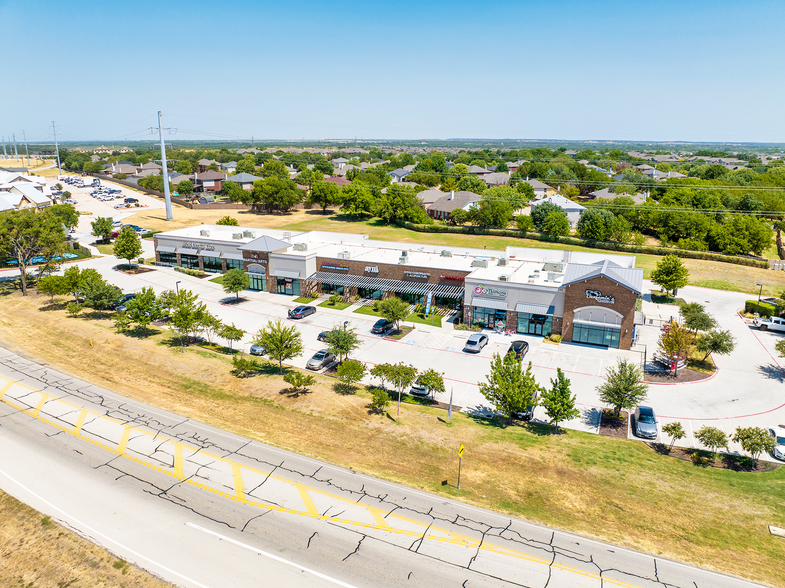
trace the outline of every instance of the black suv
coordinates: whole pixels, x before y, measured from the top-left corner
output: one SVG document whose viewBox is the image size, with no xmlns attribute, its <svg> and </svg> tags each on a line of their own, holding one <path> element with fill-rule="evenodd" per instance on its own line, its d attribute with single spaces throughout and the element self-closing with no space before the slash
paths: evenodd
<svg viewBox="0 0 785 588">
<path fill-rule="evenodd" d="M 288 311 L 288 317 L 292 319 L 300 319 L 315 313 L 316 312 L 316 308 L 312 306 L 299 306 L 295 308 Z"/>
<path fill-rule="evenodd" d="M 515 353 L 517 359 L 522 360 L 526 355 L 529 349 L 529 343 L 523 340 L 517 340 L 513 341 L 507 353 Z"/>
<path fill-rule="evenodd" d="M 372 334 L 385 334 L 392 328 L 393 324 L 391 321 L 384 319 L 379 319 L 373 326 L 371 330 Z"/>
<path fill-rule="evenodd" d="M 532 419 L 538 400 L 539 394 L 535 391 L 533 398 L 533 405 L 526 410 L 521 412 L 512 412 L 511 415 L 512 417 L 520 420 L 529 421 Z"/>
</svg>

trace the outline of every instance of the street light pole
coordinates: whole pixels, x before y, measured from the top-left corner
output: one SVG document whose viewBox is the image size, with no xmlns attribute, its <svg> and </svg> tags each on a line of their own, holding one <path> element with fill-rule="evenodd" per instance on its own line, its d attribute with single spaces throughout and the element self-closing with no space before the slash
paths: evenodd
<svg viewBox="0 0 785 588">
<path fill-rule="evenodd" d="M 176 282 L 176 294 L 179 295 L 179 283 L 181 283 L 181 281 L 179 280 L 177 281 Z"/>
<path fill-rule="evenodd" d="M 755 284 L 760 287 L 757 305 L 758 314 L 760 315 L 760 303 L 762 291 L 762 284 Z"/>
</svg>

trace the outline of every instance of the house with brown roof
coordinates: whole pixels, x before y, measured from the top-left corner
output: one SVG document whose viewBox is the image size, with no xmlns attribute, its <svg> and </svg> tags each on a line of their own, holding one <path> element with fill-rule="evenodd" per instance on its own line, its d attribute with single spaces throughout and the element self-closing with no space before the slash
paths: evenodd
<svg viewBox="0 0 785 588">
<path fill-rule="evenodd" d="M 196 175 L 195 191 L 206 192 L 219 192 L 222 190 L 223 182 L 227 178 L 226 174 L 216 171 L 210 170 Z"/>
<path fill-rule="evenodd" d="M 460 191 L 456 192 L 452 191 L 437 200 L 432 204 L 426 207 L 426 211 L 433 219 L 444 220 L 449 219 L 451 213 L 455 210 L 460 208 L 467 211 L 473 207 L 477 206 L 481 199 L 480 195 L 467 191 Z"/>
<path fill-rule="evenodd" d="M 213 160 L 203 159 L 198 160 L 198 171 L 201 173 L 207 171 L 207 168 L 214 164 L 217 166 L 219 165 L 217 161 Z"/>
</svg>

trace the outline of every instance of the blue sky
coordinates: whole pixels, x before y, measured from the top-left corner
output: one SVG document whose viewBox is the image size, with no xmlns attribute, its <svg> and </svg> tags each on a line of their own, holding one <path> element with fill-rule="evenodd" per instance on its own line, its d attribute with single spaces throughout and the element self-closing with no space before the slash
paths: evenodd
<svg viewBox="0 0 785 588">
<path fill-rule="evenodd" d="M 0 0 L 4 54 L 17 70 L 5 69 L 5 90 L 0 93 L 0 136 L 25 131 L 31 140 L 51 140 L 51 120 L 57 121 L 63 140 L 145 139 L 159 109 L 179 139 L 325 139 L 329 138 L 400 139 L 472 137 L 532 139 L 785 142 L 785 61 L 781 43 L 784 2 L 536 2 L 310 2 L 137 2 L 132 4 L 86 1 L 76 3 Z"/>
</svg>

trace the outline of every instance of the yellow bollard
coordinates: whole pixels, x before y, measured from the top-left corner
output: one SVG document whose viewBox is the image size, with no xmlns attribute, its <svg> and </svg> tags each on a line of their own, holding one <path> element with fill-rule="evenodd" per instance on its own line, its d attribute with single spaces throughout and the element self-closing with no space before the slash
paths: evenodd
<svg viewBox="0 0 785 588">
<path fill-rule="evenodd" d="M 90 344 L 92 348 L 93 346 L 93 340 L 91 336 L 90 340 Z"/>
</svg>

